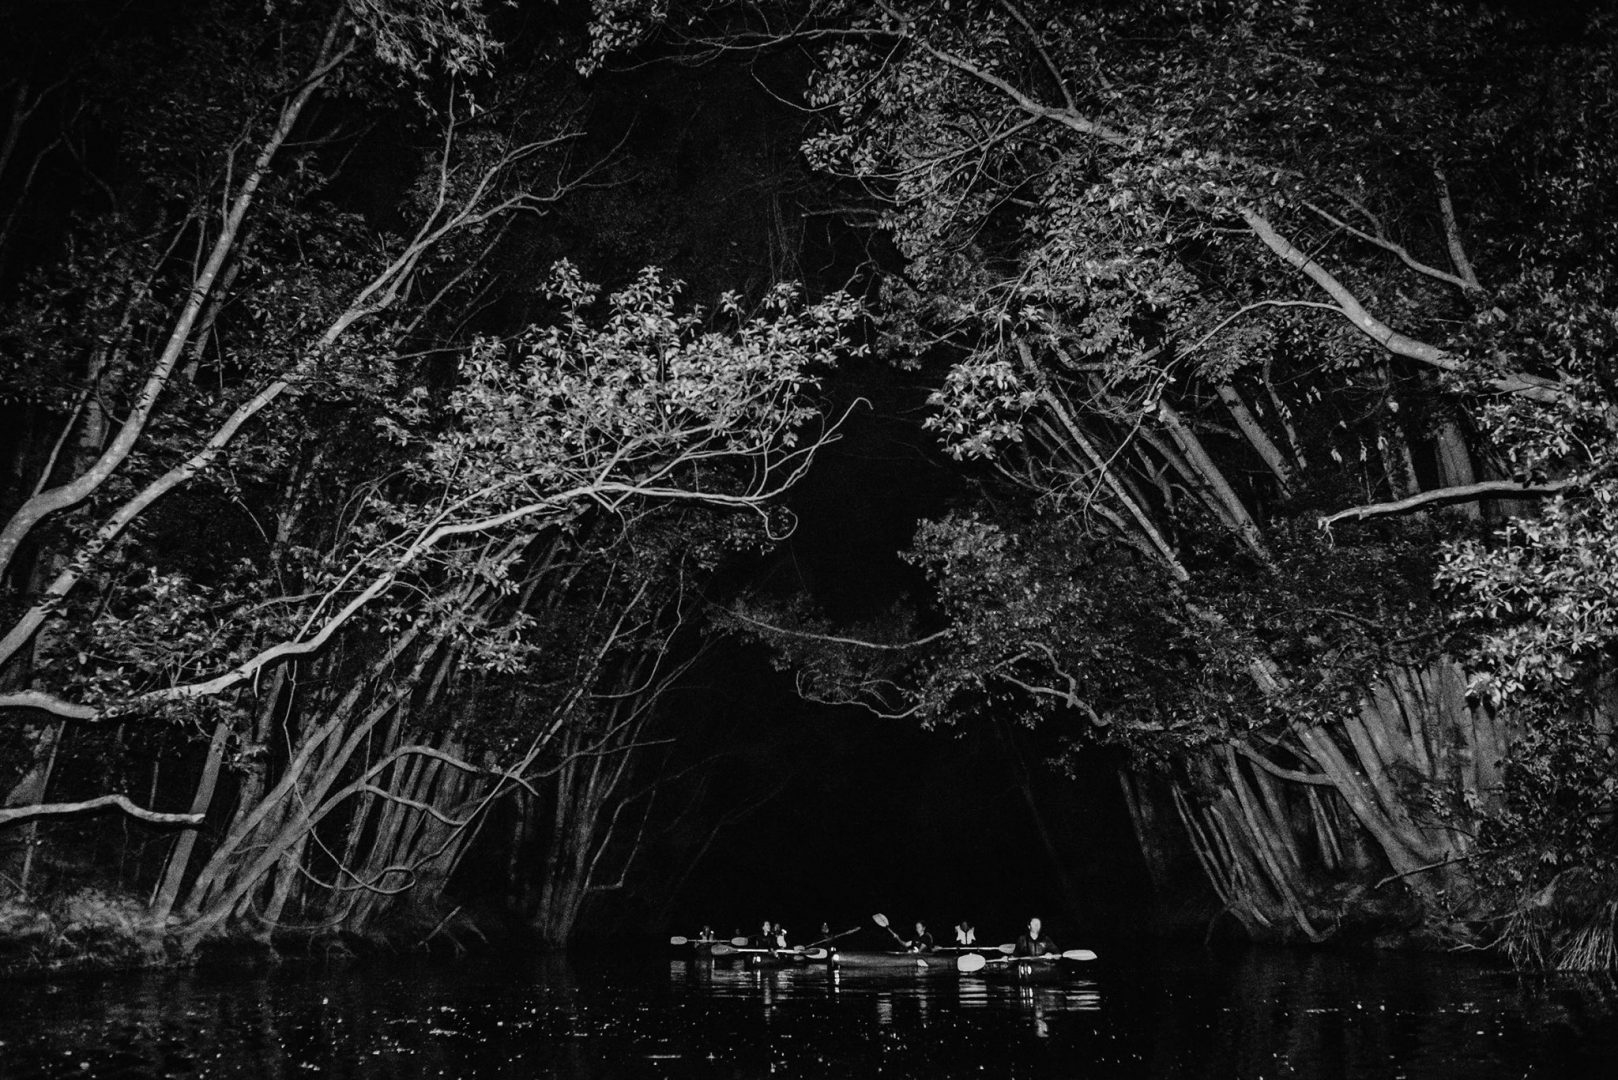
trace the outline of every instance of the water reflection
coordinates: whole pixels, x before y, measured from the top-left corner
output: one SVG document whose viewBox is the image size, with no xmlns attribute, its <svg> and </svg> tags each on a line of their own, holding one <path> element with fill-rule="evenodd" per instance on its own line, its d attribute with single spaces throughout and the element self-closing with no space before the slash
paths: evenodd
<svg viewBox="0 0 1618 1080">
<path fill-rule="evenodd" d="M 671 986 L 712 996 L 756 1000 L 767 1015 L 786 998 L 802 1001 L 845 999 L 868 1001 L 871 1016 L 880 1028 L 925 1027 L 933 1022 L 948 1023 L 950 1015 L 965 1011 L 991 1009 L 1023 1016 L 1036 1037 L 1048 1037 L 1051 1017 L 1059 1013 L 1096 1012 L 1102 1008 L 1102 989 L 1097 981 L 1062 972 L 1019 973 L 1007 968 L 963 975 L 948 971 L 877 970 L 814 966 L 766 968 L 698 959 L 670 964 Z"/>
<path fill-rule="evenodd" d="M 0 989 L 0 1080 L 51 1078 L 239 1077 L 270 1080 L 323 1076 L 358 1078 L 510 1077 L 591 1080 L 1001 1076 L 1037 1080 L 1076 1077 L 1407 1077 L 1608 1076 L 1618 1055 L 1618 993 L 1610 979 L 1523 978 L 1438 958 L 1279 953 L 1220 958 L 1170 951 L 1084 969 L 1084 978 L 734 967 L 639 957 L 523 958 L 321 971 L 294 967 L 251 977 L 193 973 L 17 984 Z"/>
</svg>

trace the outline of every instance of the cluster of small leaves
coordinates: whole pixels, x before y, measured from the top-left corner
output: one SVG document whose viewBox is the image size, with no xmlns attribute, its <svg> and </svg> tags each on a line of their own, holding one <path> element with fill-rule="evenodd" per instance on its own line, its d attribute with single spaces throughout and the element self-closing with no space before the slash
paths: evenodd
<svg viewBox="0 0 1618 1080">
<path fill-rule="evenodd" d="M 970 514 L 922 524 L 909 558 L 928 572 L 951 627 L 947 643 L 922 665 L 916 694 L 930 723 L 957 723 L 988 715 L 1034 725 L 1054 720 L 1065 733 L 1115 741 L 1139 750 L 1199 744 L 1215 737 L 1223 722 L 1212 711 L 1191 705 L 1201 679 L 1195 627 L 1164 574 L 1117 545 L 1087 537 L 1069 520 L 1041 514 L 999 524 Z"/>
<path fill-rule="evenodd" d="M 489 29 L 484 0 L 346 0 L 360 33 L 368 39 L 378 59 L 391 67 L 418 77 L 438 74 L 473 75 L 484 72 L 498 46 Z"/>
<path fill-rule="evenodd" d="M 1618 263 L 1611 257 L 1618 227 L 1615 201 L 1618 98 L 1611 79 L 1611 42 L 1618 29 L 1610 13 L 1591 18 L 1584 41 L 1557 49 L 1554 61 L 1534 70 L 1538 94 L 1514 93 L 1490 118 L 1512 137 L 1502 153 L 1510 167 L 1499 170 L 1508 190 L 1495 212 L 1498 234 L 1487 239 L 1504 272 L 1502 283 L 1459 335 L 1467 351 L 1494 367 L 1513 367 L 1555 378 L 1568 392 L 1552 406 L 1508 398 L 1485 403 L 1476 416 L 1513 475 L 1527 482 L 1561 481 L 1571 486 L 1532 516 L 1512 521 L 1490 540 L 1458 544 L 1449 551 L 1442 573 L 1458 622 L 1476 636 L 1477 691 L 1525 711 L 1570 709 L 1590 677 L 1609 668 L 1618 624 L 1611 536 L 1615 524 L 1613 474 L 1618 448 Z"/>
<path fill-rule="evenodd" d="M 588 37 L 589 43 L 577 63 L 578 70 L 585 75 L 592 74 L 611 58 L 630 52 L 659 27 L 668 16 L 668 0 L 592 0 Z"/>
<path fill-rule="evenodd" d="M 1011 360 L 1002 356 L 980 355 L 970 361 L 952 365 L 943 386 L 929 395 L 928 404 L 935 410 L 924 422 L 927 429 L 937 432 L 947 452 L 957 459 L 993 459 L 1003 444 L 1021 442 L 1024 416 L 1037 400 L 1037 391 L 1029 387 Z"/>
<path fill-rule="evenodd" d="M 1558 496 L 1547 501 L 1537 516 L 1512 520 L 1497 542 L 1465 541 L 1450 549 L 1439 579 L 1454 591 L 1455 617 L 1479 632 L 1478 658 L 1481 662 L 1474 689 L 1493 700 L 1519 701 L 1530 696 L 1564 701 L 1590 667 L 1607 668 L 1618 638 L 1618 554 L 1612 541 L 1618 526 L 1618 481 L 1601 478 L 1573 497 Z"/>
<path fill-rule="evenodd" d="M 59 632 L 46 636 L 38 652 L 35 671 L 39 686 L 86 703 L 105 706 L 120 703 L 141 693 L 183 682 L 237 658 L 256 640 L 244 632 L 288 633 L 290 612 L 283 608 L 253 609 L 250 603 L 256 594 L 257 568 L 245 563 L 209 585 L 182 573 L 156 571 L 138 562 L 118 562 L 114 571 L 102 576 L 100 595 L 74 597 L 64 609 Z M 135 553 L 134 545 L 124 545 L 124 552 Z"/>
<path fill-rule="evenodd" d="M 1209 530 L 1188 530 L 1187 564 L 1195 570 L 1190 594 L 1194 603 L 1221 616 L 1218 625 L 1208 624 L 1211 656 L 1217 646 L 1230 680 L 1239 681 L 1256 654 L 1271 660 L 1283 689 L 1252 700 L 1249 724 L 1325 723 L 1357 709 L 1367 686 L 1388 668 L 1426 666 L 1453 644 L 1454 632 L 1433 593 L 1439 547 L 1463 526 L 1446 519 L 1383 522 L 1359 532 L 1352 541 L 1327 538 L 1306 518 L 1277 520 L 1266 535 L 1275 566 L 1266 568 L 1224 552 L 1199 550 Z"/>
<path fill-rule="evenodd" d="M 1530 709 L 1504 770 L 1502 804 L 1483 820 L 1479 841 L 1494 854 L 1484 867 L 1488 880 L 1519 895 L 1540 890 L 1570 867 L 1602 874 L 1616 867 L 1614 805 L 1618 800 L 1618 755 L 1605 724 L 1591 714 L 1588 700 L 1577 711 Z"/>
<path fill-rule="evenodd" d="M 1467 336 L 1467 348 L 1498 365 L 1556 374 L 1569 393 L 1555 405 L 1528 404 L 1514 399 L 1489 402 L 1479 411 L 1480 423 L 1510 463 L 1512 474 L 1529 481 L 1559 478 L 1600 466 L 1618 447 L 1618 422 L 1612 414 L 1612 403 L 1618 400 L 1618 272 L 1596 263 L 1572 277 L 1543 266 L 1528 266 L 1500 294 L 1500 304 L 1476 316 Z"/>
<path fill-rule="evenodd" d="M 746 319 L 733 298 L 725 300 L 721 316 L 735 323 L 732 330 L 708 329 L 701 312 L 677 305 L 678 287 L 653 269 L 606 299 L 599 324 L 593 317 L 598 291 L 566 263 L 558 265 L 545 291 L 562 309 L 556 323 L 531 330 L 512 347 L 487 339 L 471 352 L 449 404 L 457 427 L 433 445 L 422 467 L 453 481 L 455 489 L 492 507 L 594 486 L 643 486 L 650 490 L 674 484 L 672 470 L 688 466 L 720 470 L 728 461 L 757 457 L 760 463 L 781 463 L 799 447 L 801 426 L 818 413 L 812 396 L 821 374 L 850 347 L 845 333 L 860 308 L 843 293 L 806 307 L 799 304 L 793 286 L 779 286 L 766 298 L 760 316 Z"/>
</svg>

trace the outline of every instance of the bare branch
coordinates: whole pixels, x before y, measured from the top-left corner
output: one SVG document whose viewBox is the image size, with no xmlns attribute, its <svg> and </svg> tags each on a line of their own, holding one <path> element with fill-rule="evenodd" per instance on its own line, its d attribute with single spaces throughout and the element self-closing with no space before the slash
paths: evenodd
<svg viewBox="0 0 1618 1080">
<path fill-rule="evenodd" d="M 1465 286 L 1473 290 L 1481 291 L 1482 287 L 1467 255 L 1460 237 L 1459 228 L 1446 176 L 1443 170 L 1436 165 L 1433 170 L 1437 192 L 1437 196 L 1445 232 L 1447 246 L 1451 259 Z"/>
<path fill-rule="evenodd" d="M 950 634 L 950 629 L 941 630 L 921 638 L 901 643 L 882 643 L 869 640 L 782 627 L 756 619 L 733 608 L 725 608 L 724 612 L 734 618 L 771 633 L 806 640 L 815 640 L 835 644 L 843 644 L 878 651 L 902 651 L 922 647 Z"/>
<path fill-rule="evenodd" d="M 1235 750 L 1245 758 L 1272 775 L 1282 779 L 1316 786 L 1335 787 L 1335 782 L 1326 773 L 1309 773 L 1285 768 L 1276 764 L 1258 752 L 1237 741 L 1233 745 Z"/>
<path fill-rule="evenodd" d="M 70 702 L 47 692 L 36 690 L 18 690 L 0 693 L 0 708 L 37 709 L 65 719 L 94 720 L 100 716 L 100 710 L 94 707 Z"/>
<path fill-rule="evenodd" d="M 1410 268 L 1418 273 L 1458 287 L 1464 290 L 1471 290 L 1479 287 L 1476 283 L 1424 263 L 1417 259 L 1402 245 L 1381 234 L 1368 233 L 1344 221 L 1318 205 L 1305 201 L 1302 205 L 1334 226 L 1352 235 L 1393 253 Z"/>
<path fill-rule="evenodd" d="M 204 815 L 200 813 L 160 813 L 139 807 L 122 794 L 102 796 L 79 802 L 36 804 L 14 807 L 0 808 L 0 824 L 46 816 L 55 816 L 85 813 L 114 806 L 133 818 L 156 824 L 201 825 Z"/>
<path fill-rule="evenodd" d="M 1252 209 L 1242 207 L 1239 212 L 1252 231 L 1275 253 L 1309 277 L 1335 300 L 1351 323 L 1390 352 L 1454 374 L 1471 374 L 1473 368 L 1459 357 L 1441 348 L 1397 332 L 1370 313 L 1353 293 L 1323 267 L 1281 235 L 1267 219 Z M 1497 389 L 1548 404 L 1560 403 L 1571 399 L 1571 392 L 1555 381 L 1523 373 L 1504 372 L 1485 381 Z"/>
<path fill-rule="evenodd" d="M 1032 41 L 1048 72 L 1062 94 L 1066 106 L 1069 111 L 1076 114 L 1078 110 L 1077 103 L 1060 70 L 1055 63 L 1042 38 L 1024 12 L 1009 0 L 1001 0 L 1001 6 L 1021 25 Z"/>
<path fill-rule="evenodd" d="M 1489 481 L 1430 490 L 1398 500 L 1352 507 L 1318 519 L 1319 526 L 1324 530 L 1341 520 L 1361 520 L 1371 517 L 1392 515 L 1435 506 L 1493 498 L 1545 497 L 1556 494 L 1578 483 L 1574 478 L 1533 484 L 1511 480 Z"/>
</svg>

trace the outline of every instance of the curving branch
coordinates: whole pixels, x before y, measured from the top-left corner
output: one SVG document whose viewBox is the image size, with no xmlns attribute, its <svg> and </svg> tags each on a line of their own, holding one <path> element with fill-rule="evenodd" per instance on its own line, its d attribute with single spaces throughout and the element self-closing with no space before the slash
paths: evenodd
<svg viewBox="0 0 1618 1080">
<path fill-rule="evenodd" d="M 92 812 L 114 806 L 133 818 L 157 824 L 198 826 L 205 816 L 200 813 L 165 813 L 152 811 L 139 807 L 122 794 L 102 796 L 79 802 L 34 804 L 15 807 L 0 808 L 0 827 L 12 821 L 27 820 L 45 816 L 57 816 Z"/>
<path fill-rule="evenodd" d="M 1266 772 L 1281 779 L 1306 784 L 1325 787 L 1336 787 L 1336 781 L 1325 773 L 1313 773 L 1290 769 L 1278 765 L 1250 747 L 1240 742 L 1230 744 L 1236 752 Z"/>
<path fill-rule="evenodd" d="M 1319 528 L 1327 529 L 1340 520 L 1363 520 L 1370 517 L 1385 516 L 1425 509 L 1429 507 L 1470 502 L 1490 498 L 1544 497 L 1556 494 L 1579 483 L 1575 478 L 1531 484 L 1510 480 L 1488 481 L 1429 490 L 1401 499 L 1352 507 L 1318 518 Z"/>
<path fill-rule="evenodd" d="M 1469 280 L 1422 262 L 1414 257 L 1407 248 L 1380 233 L 1367 232 L 1343 220 L 1329 211 L 1311 202 L 1305 201 L 1304 206 L 1330 224 L 1358 238 L 1390 252 L 1396 256 L 1408 267 L 1417 273 L 1468 291 L 1480 289 L 1475 279 Z"/>
<path fill-rule="evenodd" d="M 162 395 L 225 266 L 234 251 L 241 230 L 281 148 L 318 89 L 355 50 L 355 44 L 336 44 L 345 17 L 340 15 L 331 22 L 310 75 L 282 107 L 272 130 L 258 151 L 251 169 L 235 192 L 223 216 L 219 233 L 194 279 L 190 291 L 122 426 L 98 459 L 83 474 L 59 486 L 44 490 L 26 500 L 0 529 L 0 574 L 8 568 L 28 536 L 42 520 L 79 504 L 96 492 L 135 452 Z"/>
<path fill-rule="evenodd" d="M 1453 374 L 1474 375 L 1474 366 L 1448 351 L 1399 332 L 1374 316 L 1347 287 L 1279 232 L 1270 221 L 1252 207 L 1238 206 L 1237 211 L 1250 230 L 1278 255 L 1313 280 L 1335 300 L 1344 314 L 1357 328 L 1391 352 Z M 1067 108 L 1047 106 L 1004 79 L 951 52 L 943 50 L 914 33 L 909 20 L 880 0 L 877 5 L 901 27 L 901 35 L 941 64 L 967 74 L 1005 95 L 1017 108 L 1029 116 L 1057 123 L 1075 132 L 1119 148 L 1129 148 L 1138 141 L 1131 132 L 1101 123 Z M 1546 404 L 1569 402 L 1574 395 L 1560 382 L 1525 373 L 1504 371 L 1485 381 L 1490 387 Z M 1406 260 L 1421 270 L 1469 289 L 1467 280 L 1421 264 L 1405 253 Z M 1338 221 L 1339 225 L 1391 250 L 1402 250 L 1398 245 Z M 1228 155 L 1217 155 L 1236 164 L 1254 164 Z"/>
<path fill-rule="evenodd" d="M 1456 375 L 1472 375 L 1474 368 L 1460 357 L 1436 346 L 1396 331 L 1371 313 L 1356 296 L 1333 275 L 1284 236 L 1261 214 L 1245 206 L 1237 211 L 1253 233 L 1285 261 L 1310 278 L 1338 303 L 1345 317 L 1361 331 L 1392 353 Z M 1573 393 L 1556 381 L 1522 373 L 1503 372 L 1484 381 L 1496 389 L 1547 404 L 1557 404 L 1572 400 Z"/>
<path fill-rule="evenodd" d="M 945 637 L 952 632 L 947 628 L 908 642 L 892 643 L 875 642 L 865 639 L 808 631 L 771 624 L 752 617 L 734 608 L 722 608 L 725 614 L 766 632 L 799 639 L 825 642 L 831 644 L 841 644 L 870 650 L 899 652 L 921 647 Z"/>
<path fill-rule="evenodd" d="M 878 0 L 878 6 L 903 29 L 901 35 L 939 62 L 956 69 L 993 87 L 1011 98 L 1020 109 L 1032 116 L 1057 122 L 1082 135 L 1097 138 L 1116 147 L 1128 147 L 1132 141 L 1128 133 L 1092 119 L 1071 108 L 1055 108 L 1047 106 L 1026 94 L 1004 79 L 973 64 L 962 57 L 938 48 L 912 32 L 910 20 L 887 4 Z"/>
</svg>

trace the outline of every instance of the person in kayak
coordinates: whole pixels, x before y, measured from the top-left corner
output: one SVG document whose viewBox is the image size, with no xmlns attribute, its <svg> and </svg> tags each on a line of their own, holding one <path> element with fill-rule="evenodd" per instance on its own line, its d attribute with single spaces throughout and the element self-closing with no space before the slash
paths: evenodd
<svg viewBox="0 0 1618 1080">
<path fill-rule="evenodd" d="M 1025 933 L 1019 937 L 1015 947 L 1014 955 L 1022 957 L 1040 956 L 1060 952 L 1052 939 L 1044 933 L 1041 918 L 1033 917 L 1029 919 Z"/>
<path fill-rule="evenodd" d="M 975 928 L 968 920 L 962 920 L 954 927 L 955 939 L 955 945 L 963 947 L 976 946 Z"/>
<path fill-rule="evenodd" d="M 774 949 L 780 947 L 778 943 L 781 933 L 775 923 L 771 920 L 766 919 L 762 921 L 759 933 L 753 936 L 749 946 L 754 948 L 765 949 Z"/>
<path fill-rule="evenodd" d="M 924 922 L 918 920 L 915 924 L 915 935 L 908 943 L 909 950 L 913 952 L 932 952 L 935 947 L 934 937 L 927 929 Z"/>
</svg>

